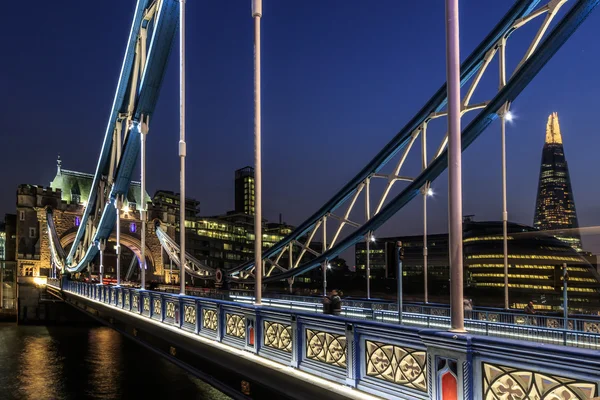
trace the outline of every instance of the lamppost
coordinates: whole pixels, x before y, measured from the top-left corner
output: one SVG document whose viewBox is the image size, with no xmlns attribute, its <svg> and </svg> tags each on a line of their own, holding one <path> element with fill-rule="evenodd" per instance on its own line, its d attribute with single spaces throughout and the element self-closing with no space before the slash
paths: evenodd
<svg viewBox="0 0 600 400">
<path fill-rule="evenodd" d="M 508 248 L 507 225 L 508 221 L 507 206 L 507 178 L 506 155 L 506 142 L 505 138 L 506 122 L 512 121 L 513 117 L 509 110 L 509 103 L 506 103 L 503 107 L 500 117 L 501 121 L 501 136 L 502 170 L 502 199 L 503 209 L 502 213 L 503 231 L 503 248 L 504 270 L 504 308 L 509 310 L 509 294 L 508 271 Z"/>
<path fill-rule="evenodd" d="M 397 306 L 399 322 L 402 325 L 403 317 L 403 268 L 404 250 L 402 246 L 402 242 L 398 241 L 396 244 L 397 248 L 397 263 L 398 267 L 397 278 Z"/>
<path fill-rule="evenodd" d="M 424 232 L 423 237 L 423 265 L 424 287 L 424 303 L 428 303 L 428 257 L 427 234 L 427 197 L 433 197 L 433 191 L 430 186 L 431 183 L 429 181 L 422 187 L 423 201 L 423 228 Z"/>
<path fill-rule="evenodd" d="M 371 299 L 370 290 L 370 242 L 375 242 L 375 236 L 371 233 L 373 232 L 369 232 L 366 238 L 366 268 L 367 290 L 367 299 Z"/>
</svg>

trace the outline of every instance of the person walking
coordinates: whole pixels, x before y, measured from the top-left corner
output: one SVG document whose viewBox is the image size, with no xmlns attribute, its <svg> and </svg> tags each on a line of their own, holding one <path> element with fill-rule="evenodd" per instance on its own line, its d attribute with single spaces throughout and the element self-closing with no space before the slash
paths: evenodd
<svg viewBox="0 0 600 400">
<path fill-rule="evenodd" d="M 537 313 L 536 312 L 534 306 L 533 301 L 531 301 L 524 307 L 524 312 L 529 315 L 533 315 Z M 532 317 L 527 317 L 527 319 L 530 325 L 536 325 L 537 327 L 537 320 L 535 317 L 531 316 Z"/>
<path fill-rule="evenodd" d="M 339 315 L 341 314 L 342 306 L 342 302 L 337 290 L 332 290 L 331 295 L 331 313 L 334 315 Z"/>
<path fill-rule="evenodd" d="M 323 296 L 322 302 L 323 308 L 323 314 L 331 314 L 331 298 L 328 296 Z"/>
</svg>

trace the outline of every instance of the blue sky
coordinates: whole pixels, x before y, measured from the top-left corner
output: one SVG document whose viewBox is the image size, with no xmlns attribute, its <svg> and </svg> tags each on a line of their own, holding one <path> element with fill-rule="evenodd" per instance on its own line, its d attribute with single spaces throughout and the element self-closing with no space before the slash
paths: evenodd
<svg viewBox="0 0 600 400">
<path fill-rule="evenodd" d="M 335 0 L 308 0 L 300 2 L 265 0 L 263 23 L 263 167 L 264 215 L 275 221 L 282 212 L 285 221 L 297 225 L 324 203 L 395 135 L 445 80 L 444 2 L 428 0 L 418 2 Z M 86 2 L 66 0 L 59 6 L 44 1 L 5 3 L 5 20 L 0 27 L 0 42 L 5 54 L 0 69 L 0 139 L 4 194 L 0 199 L 0 212 L 14 212 L 16 186 L 21 183 L 48 185 L 55 173 L 56 155 L 61 154 L 64 168 L 89 172 L 94 170 L 117 81 L 135 1 L 117 0 Z M 252 163 L 253 90 L 252 49 L 253 36 L 250 1 L 187 1 L 188 121 L 188 194 L 200 200 L 203 215 L 215 215 L 233 208 L 233 170 Z M 596 176 L 600 143 L 596 101 L 600 88 L 600 47 L 595 39 L 600 36 L 600 13 L 597 9 L 513 104 L 516 122 L 509 126 L 507 135 L 509 219 L 531 225 L 547 115 L 558 111 L 581 226 L 600 226 L 600 188 Z M 148 187 L 151 194 L 158 189 L 178 190 L 178 51 L 174 48 L 148 138 Z M 500 125 L 496 122 L 463 154 L 464 214 L 475 214 L 478 220 L 501 219 Z M 461 57 L 465 58 L 509 8 L 512 1 L 462 0 L 461 5 Z M 421 201 L 416 201 L 383 227 L 379 235 L 421 233 Z M 447 189 L 445 173 L 433 185 L 436 194 L 429 204 L 430 232 L 446 232 Z M 509 70 L 516 66 L 542 19 L 512 35 L 507 53 Z M 473 102 L 491 99 L 498 84 L 498 68 L 495 60 Z M 431 125 L 429 151 L 433 154 L 443 134 L 446 120 L 441 119 Z M 408 171 L 419 171 L 419 152 L 408 159 Z M 574 1 L 569 1 L 559 15 L 560 19 Z"/>
</svg>

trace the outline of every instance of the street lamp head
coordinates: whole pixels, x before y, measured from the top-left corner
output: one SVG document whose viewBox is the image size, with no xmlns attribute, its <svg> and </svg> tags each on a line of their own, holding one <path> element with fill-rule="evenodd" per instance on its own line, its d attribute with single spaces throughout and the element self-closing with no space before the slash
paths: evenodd
<svg viewBox="0 0 600 400">
<path fill-rule="evenodd" d="M 370 236 L 370 241 L 373 242 L 377 241 L 376 240 L 375 236 L 373 235 Z"/>
<path fill-rule="evenodd" d="M 433 188 L 428 188 L 426 193 L 428 197 L 432 197 L 434 194 L 433 190 L 431 189 Z"/>
<path fill-rule="evenodd" d="M 327 268 L 330 269 L 332 268 L 331 264 L 327 264 Z"/>
<path fill-rule="evenodd" d="M 507 122 L 511 122 L 513 121 L 515 116 L 514 115 L 512 112 L 508 111 L 507 113 L 506 111 L 505 118 Z"/>
</svg>

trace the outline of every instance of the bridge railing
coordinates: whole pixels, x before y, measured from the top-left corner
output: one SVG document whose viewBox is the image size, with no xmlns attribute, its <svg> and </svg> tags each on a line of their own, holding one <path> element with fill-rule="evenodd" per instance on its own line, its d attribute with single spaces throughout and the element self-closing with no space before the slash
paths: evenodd
<svg viewBox="0 0 600 400">
<path fill-rule="evenodd" d="M 501 324 L 524 326 L 535 328 L 543 328 L 565 330 L 565 319 L 560 316 L 537 314 L 527 314 L 518 310 L 505 311 L 504 309 L 488 308 L 483 308 L 465 312 L 466 325 L 477 332 L 486 332 L 483 327 L 490 324 L 481 324 L 476 321 Z M 449 320 L 449 306 L 441 304 L 429 304 L 409 303 L 403 305 L 403 323 L 426 327 L 433 327 L 448 328 Z M 388 302 L 363 300 L 343 299 L 342 315 L 363 319 L 372 319 L 392 323 L 399 321 L 396 305 Z M 280 295 L 275 298 L 263 298 L 262 303 L 270 306 L 284 309 L 322 312 L 322 297 Z M 589 334 L 600 334 L 600 318 L 592 316 L 575 315 L 567 319 L 566 330 Z M 233 301 L 250 304 L 254 301 L 254 297 L 237 293 L 230 293 L 229 297 Z M 498 332 L 497 328 L 491 331 Z"/>
<path fill-rule="evenodd" d="M 223 343 L 239 350 L 252 352 L 261 357 L 385 398 L 436 398 L 452 384 L 458 398 L 504 398 L 508 389 L 517 398 L 561 398 L 588 399 L 598 394 L 600 375 L 596 351 L 551 345 L 564 339 L 571 344 L 581 345 L 593 335 L 537 327 L 517 326 L 487 321 L 470 321 L 467 325 L 470 331 L 494 332 L 502 338 L 453 334 L 439 329 L 447 329 L 449 322 L 445 316 L 410 314 L 416 319 L 428 319 L 427 326 L 440 328 L 430 329 L 326 315 L 301 310 L 270 307 L 257 307 L 251 304 L 187 296 L 121 287 L 104 286 L 78 282 L 65 282 L 63 290 L 104 304 L 122 312 L 142 315 L 150 321 Z M 514 340 L 541 333 L 548 344 L 541 345 Z M 589 347 L 598 349 L 598 339 L 595 335 Z"/>
<path fill-rule="evenodd" d="M 61 287 L 60 283 L 60 279 L 56 278 L 47 278 L 47 280 L 46 284 L 53 287 L 60 289 Z"/>
</svg>

